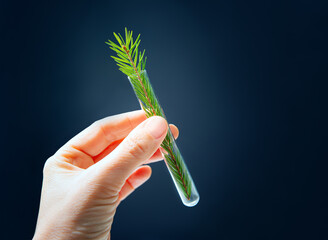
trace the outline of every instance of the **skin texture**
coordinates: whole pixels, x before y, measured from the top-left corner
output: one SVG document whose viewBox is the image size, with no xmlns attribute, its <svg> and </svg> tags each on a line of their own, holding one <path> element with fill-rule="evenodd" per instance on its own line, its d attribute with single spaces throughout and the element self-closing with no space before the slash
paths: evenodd
<svg viewBox="0 0 328 240">
<path fill-rule="evenodd" d="M 162 159 L 159 148 L 168 130 L 168 125 L 164 118 L 156 116 L 147 119 L 143 111 L 139 110 L 105 118 L 94 123 L 69 141 L 46 161 L 43 172 L 43 182 L 39 214 L 35 234 L 33 239 L 37 240 L 42 239 L 110 239 L 110 231 L 116 209 L 119 203 L 150 178 L 151 174 L 151 167 L 143 164 L 154 162 Z M 176 126 L 170 124 L 170 128 L 176 139 L 179 133 Z"/>
</svg>

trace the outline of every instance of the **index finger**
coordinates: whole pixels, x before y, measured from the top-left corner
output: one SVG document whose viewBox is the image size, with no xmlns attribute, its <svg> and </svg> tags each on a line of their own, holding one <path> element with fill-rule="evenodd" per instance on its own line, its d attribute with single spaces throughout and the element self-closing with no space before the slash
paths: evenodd
<svg viewBox="0 0 328 240">
<path fill-rule="evenodd" d="M 133 129 L 147 118 L 143 110 L 138 110 L 104 118 L 95 122 L 87 128 L 74 137 L 65 144 L 62 148 L 73 148 L 86 154 L 92 157 L 96 156 L 106 149 L 110 144 L 127 136 Z"/>
</svg>

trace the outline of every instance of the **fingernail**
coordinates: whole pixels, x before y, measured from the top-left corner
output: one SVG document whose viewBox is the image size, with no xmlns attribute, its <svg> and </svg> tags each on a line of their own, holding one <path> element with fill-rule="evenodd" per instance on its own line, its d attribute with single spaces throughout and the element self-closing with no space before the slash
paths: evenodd
<svg viewBox="0 0 328 240">
<path fill-rule="evenodd" d="M 166 134 L 167 128 L 167 124 L 164 118 L 156 116 L 154 116 L 149 119 L 145 127 L 150 134 L 156 139 L 161 137 L 165 132 Z"/>
</svg>

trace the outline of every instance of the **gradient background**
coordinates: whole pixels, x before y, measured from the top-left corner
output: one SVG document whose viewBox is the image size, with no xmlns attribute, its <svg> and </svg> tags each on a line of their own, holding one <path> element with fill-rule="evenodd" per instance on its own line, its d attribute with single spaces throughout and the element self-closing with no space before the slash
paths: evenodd
<svg viewBox="0 0 328 240">
<path fill-rule="evenodd" d="M 327 1 L 232 1 L 79 1 L 75 2 L 41 1 L 0 1 L 1 49 L 1 181 L 2 185 L 1 202 L 1 239 L 29 239 L 33 236 L 38 212 L 43 164 L 60 146 L 96 120 L 111 115 L 140 108 L 126 77 L 118 70 L 104 42 L 109 38 L 113 39 L 112 32 L 122 32 L 125 26 L 142 35 L 142 48 L 146 48 L 148 59 L 147 71 L 169 121 L 177 125 L 181 135 L 177 142 L 201 195 L 200 204 L 193 208 L 184 207 L 179 199 L 164 163 L 153 164 L 153 176 L 147 183 L 119 206 L 112 229 L 112 239 L 139 239 L 152 240 L 171 239 L 328 239 L 327 176 L 327 137 L 323 119 L 326 112 L 327 51 Z"/>
</svg>

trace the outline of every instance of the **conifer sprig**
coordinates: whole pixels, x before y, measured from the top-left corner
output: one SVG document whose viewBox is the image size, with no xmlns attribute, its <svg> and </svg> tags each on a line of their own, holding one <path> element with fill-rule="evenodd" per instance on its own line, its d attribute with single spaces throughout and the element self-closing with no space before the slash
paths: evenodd
<svg viewBox="0 0 328 240">
<path fill-rule="evenodd" d="M 112 50 L 116 52 L 117 56 L 111 56 L 116 62 L 119 67 L 119 70 L 128 76 L 132 86 L 143 110 L 145 111 L 147 117 L 156 116 L 154 115 L 165 117 L 164 113 L 155 95 L 146 72 L 145 69 L 146 63 L 145 50 L 139 52 L 140 38 L 140 33 L 134 41 L 132 36 L 133 32 L 129 31 L 125 27 L 125 39 L 119 34 L 113 33 L 118 43 L 115 43 L 110 40 L 106 42 Z M 191 187 L 192 183 L 189 175 L 180 153 L 175 144 L 173 136 L 170 130 L 169 130 L 161 145 L 161 151 L 163 154 L 172 176 L 174 178 L 177 185 L 183 193 L 185 197 L 189 200 L 191 196 Z"/>
</svg>

